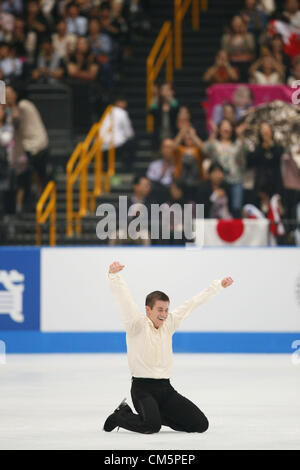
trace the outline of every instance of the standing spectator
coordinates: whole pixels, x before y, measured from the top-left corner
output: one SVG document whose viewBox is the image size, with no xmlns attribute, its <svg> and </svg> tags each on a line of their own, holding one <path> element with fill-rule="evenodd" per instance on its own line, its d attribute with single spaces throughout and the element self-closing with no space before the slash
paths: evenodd
<svg viewBox="0 0 300 470">
<path fill-rule="evenodd" d="M 171 139 L 175 137 L 177 133 L 176 130 L 176 121 L 179 108 L 179 104 L 175 96 L 173 84 L 169 83 L 164 83 L 156 92 L 151 107 L 150 112 L 154 117 L 154 142 L 156 147 L 158 148 L 164 139 Z"/>
<path fill-rule="evenodd" d="M 243 82 L 247 82 L 248 78 L 248 69 L 255 57 L 255 40 L 252 33 L 247 32 L 247 28 L 241 16 L 236 15 L 232 20 L 229 32 L 222 36 L 222 49 L 226 51 L 232 66 L 238 68 L 240 76 L 240 80 Z"/>
<path fill-rule="evenodd" d="M 219 163 L 223 168 L 225 172 L 225 181 L 230 185 L 231 197 L 231 211 L 235 218 L 240 216 L 243 202 L 243 176 L 245 168 L 245 155 L 244 144 L 241 139 L 236 137 L 235 129 L 229 121 L 223 120 L 219 125 L 217 133 L 212 135 L 207 143 L 203 144 L 203 149 L 207 157 L 213 162 Z"/>
<path fill-rule="evenodd" d="M 6 100 L 7 106 L 11 114 L 15 132 L 15 139 L 20 141 L 25 151 L 33 171 L 38 190 L 38 194 L 40 195 L 46 183 L 46 169 L 48 154 L 48 136 L 40 115 L 37 109 L 33 103 L 26 99 L 23 99 L 18 102 L 18 96 L 17 92 L 11 85 L 6 88 Z"/>
<path fill-rule="evenodd" d="M 276 85 L 284 83 L 284 68 L 282 64 L 277 62 L 271 55 L 266 55 L 258 60 L 250 67 L 249 73 L 251 78 L 251 82 L 256 84 L 263 85 Z"/>
<path fill-rule="evenodd" d="M 248 168 L 254 168 L 254 185 L 256 193 L 262 186 L 268 186 L 272 194 L 278 194 L 283 195 L 283 184 L 281 172 L 281 161 L 284 151 L 283 147 L 277 144 L 274 140 L 273 132 L 271 127 L 266 121 L 260 125 L 260 142 L 253 152 L 249 152 L 247 155 L 247 164 Z"/>
<path fill-rule="evenodd" d="M 75 34 L 67 33 L 67 24 L 64 19 L 60 19 L 56 26 L 56 33 L 52 33 L 52 41 L 54 52 L 61 58 L 66 60 L 67 56 L 73 54 L 76 48 L 77 38 Z"/>
<path fill-rule="evenodd" d="M 122 97 L 119 97 L 115 99 L 112 112 L 108 115 L 101 126 L 100 137 L 103 141 L 102 150 L 107 150 L 113 145 L 116 149 L 116 159 L 122 163 L 124 170 L 131 172 L 135 158 L 135 136 L 131 121 L 127 110 L 128 104 L 126 100 Z M 112 138 L 110 132 L 108 132 L 112 124 L 113 129 Z"/>
<path fill-rule="evenodd" d="M 210 165 L 208 172 L 208 179 L 201 183 L 198 189 L 196 202 L 199 204 L 204 204 L 204 218 L 231 219 L 232 217 L 229 210 L 230 204 L 230 188 L 224 179 L 224 169 L 220 164 L 215 162 Z"/>
<path fill-rule="evenodd" d="M 84 36 L 87 34 L 88 26 L 88 21 L 85 17 L 80 15 L 80 11 L 78 6 L 76 2 L 72 2 L 68 4 L 66 17 L 67 29 L 68 34 L 74 34 L 78 36 Z"/>
<path fill-rule="evenodd" d="M 215 84 L 226 83 L 231 83 L 239 81 L 239 74 L 238 70 L 230 65 L 228 58 L 227 52 L 223 50 L 220 50 L 217 55 L 215 61 L 214 65 L 207 69 L 203 77 L 203 81 Z"/>
<path fill-rule="evenodd" d="M 204 157 L 201 151 L 202 149 L 202 142 L 197 135 L 195 129 L 191 128 L 186 128 L 181 130 L 174 141 L 177 154 L 174 176 L 182 185 L 184 189 L 184 194 L 187 199 L 195 201 L 195 196 L 197 188 L 204 176 L 202 166 Z"/>
<path fill-rule="evenodd" d="M 234 91 L 232 97 L 232 103 L 225 102 L 223 105 L 217 105 L 214 107 L 212 120 L 213 124 L 213 128 L 219 125 L 223 119 L 226 119 L 233 123 L 239 124 L 240 122 L 244 120 L 247 115 L 251 110 L 253 106 L 253 97 L 251 91 L 249 87 L 244 85 L 239 85 Z M 234 120 L 232 114 L 232 113 L 234 110 Z M 232 108 L 228 109 L 231 104 Z"/>
</svg>

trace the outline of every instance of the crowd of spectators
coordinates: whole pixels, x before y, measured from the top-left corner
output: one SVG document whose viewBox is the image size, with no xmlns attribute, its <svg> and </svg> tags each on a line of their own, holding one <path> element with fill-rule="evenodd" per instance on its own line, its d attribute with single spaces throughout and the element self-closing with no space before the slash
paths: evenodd
<svg viewBox="0 0 300 470">
<path fill-rule="evenodd" d="M 272 199 L 276 195 L 280 217 L 293 220 L 299 212 L 300 191 L 286 189 L 281 165 L 288 152 L 275 139 L 274 128 L 267 122 L 262 122 L 259 131 L 259 141 L 255 148 L 249 149 L 245 143 L 246 117 L 254 111 L 252 95 L 247 83 L 255 83 L 260 85 L 291 84 L 294 79 L 300 79 L 300 54 L 292 58 L 285 51 L 283 37 L 272 30 L 274 18 L 300 29 L 300 6 L 298 0 L 285 0 L 281 11 L 274 0 L 245 0 L 243 8 L 234 16 L 221 40 L 221 47 L 212 66 L 204 73 L 203 81 L 208 84 L 237 83 L 232 100 L 215 107 L 208 135 L 194 121 L 190 111 L 178 97 L 173 83 L 155 84 L 152 104 L 148 112 L 154 119 L 153 156 L 157 157 L 149 166 L 146 173 L 137 175 L 134 180 L 132 202 L 177 204 L 194 203 L 205 204 L 205 218 L 230 219 L 250 216 L 245 207 L 252 207 L 266 215 Z M 119 65 L 129 53 L 134 34 L 145 32 L 149 27 L 144 2 L 136 0 L 88 1 L 61 1 L 57 2 L 29 0 L 29 2 L 15 1 L 2 1 L 2 11 L 6 18 L 0 31 L 2 42 L 0 49 L 0 71 L 2 79 L 21 78 L 26 80 L 53 83 L 68 78 L 98 85 L 111 92 Z M 10 152 L 17 191 L 16 207 L 20 212 L 34 173 L 38 192 L 43 188 L 48 141 L 46 131 L 34 105 L 27 100 L 19 100 L 14 89 L 8 86 L 7 106 L 0 109 L 0 169 L 13 138 L 17 136 L 19 151 Z M 133 173 L 136 154 L 136 135 L 129 116 L 127 100 L 121 96 L 115 99 L 113 114 L 117 161 L 122 163 L 122 171 Z M 105 141 L 106 128 L 110 125 L 109 118 L 102 128 L 103 150 L 108 150 L 110 143 Z M 24 116 L 31 120 L 31 130 L 19 124 Z M 0 179 L 0 192 L 7 185 L 7 178 Z M 26 133 L 36 142 L 33 149 L 26 138 Z M 34 133 L 34 126 L 38 131 L 39 140 Z M 300 190 L 300 174 L 298 169 L 299 185 Z"/>
<path fill-rule="evenodd" d="M 161 202 L 169 201 L 175 185 L 180 192 L 182 201 L 205 204 L 205 218 L 226 219 L 248 217 L 249 213 L 245 208 L 253 207 L 262 214 L 267 215 L 272 199 L 275 195 L 279 215 L 284 219 L 296 220 L 300 202 L 300 169 L 295 166 L 295 179 L 299 179 L 299 188 L 294 190 L 285 187 L 283 163 L 288 157 L 289 149 L 284 148 L 276 140 L 274 130 L 268 121 L 260 124 L 258 144 L 252 150 L 246 145 L 245 136 L 247 129 L 245 118 L 255 110 L 251 91 L 247 84 L 272 85 L 289 84 L 300 78 L 300 54 L 293 57 L 285 52 L 285 45 L 283 36 L 274 30 L 274 20 L 298 28 L 300 33 L 300 4 L 298 0 L 285 0 L 280 7 L 274 0 L 245 0 L 243 8 L 237 12 L 221 39 L 221 47 L 216 56 L 215 63 L 204 72 L 203 81 L 208 84 L 236 83 L 238 85 L 233 94 L 232 101 L 215 106 L 208 135 L 206 140 L 191 118 L 189 110 L 180 103 L 175 94 L 174 85 L 166 83 L 155 87 L 153 103 L 149 112 L 154 116 L 154 148 L 161 144 L 160 158 L 150 164 L 146 176 L 152 184 L 152 198 Z M 278 239 L 284 243 L 287 239 L 287 232 L 277 233 Z"/>
</svg>

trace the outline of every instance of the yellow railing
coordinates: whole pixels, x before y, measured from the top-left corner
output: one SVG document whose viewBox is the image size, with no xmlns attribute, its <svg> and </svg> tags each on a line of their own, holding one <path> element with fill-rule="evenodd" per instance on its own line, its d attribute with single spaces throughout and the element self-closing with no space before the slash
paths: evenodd
<svg viewBox="0 0 300 470">
<path fill-rule="evenodd" d="M 147 109 L 150 109 L 153 98 L 153 92 L 155 81 L 165 62 L 166 64 L 166 82 L 172 82 L 173 78 L 173 31 L 171 21 L 166 21 L 163 26 L 151 51 L 147 60 Z M 153 116 L 149 115 L 147 117 L 147 132 L 153 132 L 154 125 Z"/>
<path fill-rule="evenodd" d="M 175 52 L 175 69 L 182 69 L 182 22 L 189 8 L 192 3 L 192 21 L 194 30 L 199 30 L 200 22 L 200 8 L 205 11 L 207 8 L 207 0 L 174 0 L 174 18 Z"/>
<path fill-rule="evenodd" d="M 36 243 L 39 247 L 42 242 L 42 226 L 49 218 L 50 222 L 50 226 L 49 230 L 50 238 L 50 246 L 56 246 L 56 189 L 54 181 L 50 181 L 43 192 L 38 203 L 36 207 Z M 45 208 L 47 200 L 49 202 Z"/>
<path fill-rule="evenodd" d="M 73 236 L 73 223 L 75 219 L 75 228 L 77 235 L 81 234 L 81 221 L 84 216 L 87 215 L 88 211 L 95 212 L 96 208 L 96 198 L 100 196 L 102 192 L 102 183 L 104 178 L 104 190 L 110 192 L 110 179 L 115 173 L 115 149 L 113 139 L 113 115 L 112 111 L 113 107 L 109 106 L 98 123 L 94 124 L 84 142 L 77 145 L 67 165 L 67 203 L 66 207 L 67 215 L 67 220 L 66 233 L 68 237 Z M 103 141 L 108 133 L 109 137 L 107 171 L 103 172 L 103 152 L 102 147 Z M 79 207 L 77 212 L 74 212 L 73 190 L 77 179 L 79 182 Z M 92 161 L 94 161 L 93 190 L 89 192 L 88 185 L 88 169 Z M 111 122 L 103 136 L 100 137 L 101 128 L 105 119 L 109 114 L 111 118 Z"/>
</svg>

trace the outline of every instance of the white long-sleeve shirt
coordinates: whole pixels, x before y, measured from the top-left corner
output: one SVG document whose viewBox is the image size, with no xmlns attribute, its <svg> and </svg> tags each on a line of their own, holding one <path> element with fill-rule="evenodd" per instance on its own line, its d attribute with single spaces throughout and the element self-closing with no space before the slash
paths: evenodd
<svg viewBox="0 0 300 470">
<path fill-rule="evenodd" d="M 111 113 L 107 115 L 102 124 L 100 131 L 100 137 L 103 141 L 102 149 L 105 150 L 109 149 L 112 143 L 117 148 L 125 144 L 128 140 L 132 139 L 135 135 L 129 115 L 127 111 L 117 106 L 114 106 Z M 110 130 L 111 124 L 113 129 L 112 133 L 108 131 Z M 113 138 L 112 140 L 111 134 L 113 134 Z"/>
<path fill-rule="evenodd" d="M 122 321 L 125 327 L 126 334 L 127 352 L 129 367 L 132 376 L 136 377 L 160 379 L 164 378 L 168 379 L 172 376 L 173 368 L 172 336 L 184 319 L 199 306 L 205 303 L 222 289 L 221 280 L 214 280 L 209 287 L 187 301 L 182 305 L 169 314 L 161 327 L 156 329 L 151 321 L 146 315 L 141 313 L 132 298 L 126 283 L 119 274 L 109 274 L 108 276 L 111 291 L 118 304 L 121 311 Z"/>
</svg>

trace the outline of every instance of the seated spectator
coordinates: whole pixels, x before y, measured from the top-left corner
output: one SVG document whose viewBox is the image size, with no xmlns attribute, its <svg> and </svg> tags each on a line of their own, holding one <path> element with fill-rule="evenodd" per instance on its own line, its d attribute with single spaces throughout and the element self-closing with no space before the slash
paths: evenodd
<svg viewBox="0 0 300 470">
<path fill-rule="evenodd" d="M 67 33 L 70 34 L 74 34 L 78 36 L 84 36 L 87 34 L 88 26 L 88 21 L 85 17 L 80 15 L 80 12 L 79 7 L 76 2 L 72 2 L 67 5 L 66 12 Z"/>
<path fill-rule="evenodd" d="M 46 20 L 44 16 L 41 11 L 40 5 L 38 0 L 29 0 L 27 4 L 26 3 L 25 22 L 27 31 L 36 34 L 37 44 L 39 45 L 44 35 L 49 32 L 49 28 Z"/>
<path fill-rule="evenodd" d="M 258 0 L 257 5 L 258 8 L 263 11 L 269 16 L 275 11 L 276 7 L 276 5 L 275 0 Z"/>
<path fill-rule="evenodd" d="M 236 137 L 236 130 L 229 121 L 223 120 L 219 126 L 216 134 L 212 134 L 208 142 L 203 145 L 203 150 L 210 161 L 219 163 L 223 167 L 225 174 L 225 181 L 230 185 L 231 197 L 231 212 L 235 217 L 239 217 L 243 201 L 243 176 L 245 168 L 245 152 L 243 140 Z"/>
<path fill-rule="evenodd" d="M 238 68 L 240 76 L 240 80 L 243 82 L 248 82 L 248 69 L 255 57 L 255 40 L 253 34 L 247 32 L 247 28 L 243 20 L 240 16 L 235 16 L 232 20 L 229 32 L 222 36 L 222 49 L 226 51 L 232 66 Z"/>
<path fill-rule="evenodd" d="M 300 81 L 300 56 L 298 56 L 294 59 L 293 64 L 293 71 L 292 75 L 288 78 L 287 83 L 289 86 L 293 86 L 293 83 L 296 81 Z"/>
<path fill-rule="evenodd" d="M 284 6 L 283 16 L 290 24 L 300 29 L 300 20 L 299 1 L 297 0 L 286 0 Z"/>
<path fill-rule="evenodd" d="M 204 175 L 202 166 L 204 158 L 202 152 L 202 142 L 197 135 L 195 129 L 188 127 L 181 130 L 177 136 L 174 142 L 177 155 L 176 158 L 176 165 L 174 173 L 174 177 L 181 183 L 184 189 L 184 193 L 186 198 L 194 201 L 196 190 Z"/>
<path fill-rule="evenodd" d="M 13 45 L 16 51 L 16 56 L 20 58 L 23 63 L 29 59 L 33 60 L 33 55 L 35 51 L 36 47 L 35 35 L 31 36 L 32 40 L 30 42 L 30 36 L 25 31 L 25 22 L 20 18 L 16 18 L 15 22 L 13 39 L 12 40 Z"/>
<path fill-rule="evenodd" d="M 99 71 L 99 67 L 95 61 L 95 58 L 91 50 L 88 40 L 81 36 L 78 40 L 76 48 L 74 53 L 69 58 L 67 65 L 67 75 L 73 79 L 77 79 L 82 81 L 89 82 L 96 80 L 98 76 Z"/>
<path fill-rule="evenodd" d="M 156 91 L 149 113 L 153 115 L 154 119 L 154 145 L 158 148 L 164 139 L 171 139 L 175 137 L 177 133 L 176 130 L 176 121 L 179 108 L 179 104 L 175 96 L 173 84 L 169 83 L 164 83 Z"/>
<path fill-rule="evenodd" d="M 19 58 L 15 57 L 15 49 L 13 46 L 3 42 L 0 46 L 0 79 L 4 80 L 9 79 L 14 79 L 22 76 L 23 68 L 23 61 Z"/>
<path fill-rule="evenodd" d="M 227 119 L 232 123 L 238 124 L 243 121 L 252 108 L 253 106 L 253 98 L 252 93 L 249 87 L 244 85 L 239 85 L 234 91 L 232 97 L 232 103 L 225 102 L 223 105 L 216 105 L 214 108 L 212 121 L 215 126 L 219 125 L 223 119 Z M 234 110 L 235 119 L 233 121 L 232 111 Z M 232 105 L 233 109 L 229 109 L 228 105 Z"/>
<path fill-rule="evenodd" d="M 212 67 L 208 68 L 203 77 L 203 81 L 215 84 L 222 83 L 231 83 L 239 81 L 239 74 L 238 70 L 230 65 L 228 58 L 227 52 L 221 49 L 216 56 L 215 63 Z"/>
<path fill-rule="evenodd" d="M 283 71 L 285 79 L 285 81 L 288 77 L 290 72 L 291 66 L 291 60 L 289 56 L 289 55 L 284 52 L 284 43 L 281 35 L 279 34 L 275 34 L 270 38 L 268 46 L 268 49 L 276 63 L 282 66 Z"/>
<path fill-rule="evenodd" d="M 52 41 L 54 52 L 61 58 L 66 59 L 68 55 L 73 54 L 76 48 L 77 41 L 77 37 L 75 34 L 71 34 L 67 33 L 67 24 L 64 19 L 60 19 L 56 26 L 56 33 L 52 33 Z"/>
<path fill-rule="evenodd" d="M 115 99 L 112 113 L 109 114 L 104 121 L 101 127 L 100 136 L 103 142 L 102 149 L 107 150 L 111 147 L 112 141 L 116 151 L 116 158 L 122 165 L 124 170 L 131 172 L 134 163 L 136 150 L 135 135 L 129 114 L 127 110 L 128 106 L 127 100 L 120 96 Z M 111 132 L 108 132 L 112 124 L 113 122 L 113 134 L 111 137 Z"/>
<path fill-rule="evenodd" d="M 155 161 L 150 164 L 147 172 L 147 176 L 151 181 L 163 186 L 169 187 L 173 179 L 174 172 L 175 168 L 175 148 L 174 141 L 170 139 L 164 139 L 161 146 L 161 158 Z"/>
<path fill-rule="evenodd" d="M 8 13 L 14 16 L 18 16 L 22 14 L 23 12 L 23 0 L 4 0 L 0 3 L 2 3 L 1 8 L 2 12 L 7 13 Z"/>
<path fill-rule="evenodd" d="M 265 12 L 261 10 L 258 6 L 257 0 L 244 0 L 244 8 L 241 12 L 240 15 L 245 23 L 247 27 L 247 31 L 253 34 L 255 37 L 259 38 L 260 35 L 266 28 L 268 20 L 268 17 Z"/>
<path fill-rule="evenodd" d="M 254 182 L 255 192 L 262 186 L 268 186 L 273 194 L 283 194 L 283 184 L 281 170 L 281 161 L 284 151 L 283 147 L 275 142 L 273 132 L 271 127 L 266 121 L 260 125 L 260 141 L 257 147 L 252 152 L 248 152 L 247 157 L 247 168 L 254 168 Z"/>
<path fill-rule="evenodd" d="M 129 200 L 128 215 L 128 220 L 131 224 L 137 216 L 140 222 L 144 214 L 146 216 L 145 223 L 145 227 L 140 226 L 139 237 L 133 239 L 130 237 L 130 233 L 125 233 L 124 229 L 120 228 L 114 233 L 110 234 L 109 246 L 135 244 L 146 246 L 151 245 L 151 236 L 149 232 L 150 227 L 149 224 L 149 217 L 151 214 L 151 199 L 150 201 L 151 184 L 148 178 L 144 175 L 139 175 L 133 178 L 133 193 Z M 143 210 L 146 209 L 147 213 Z"/>
<path fill-rule="evenodd" d="M 42 43 L 39 55 L 37 59 L 36 67 L 32 73 L 32 80 L 36 82 L 53 84 L 58 83 L 63 76 L 65 72 L 65 66 L 62 59 L 55 53 L 50 37 L 44 39 Z"/>
<path fill-rule="evenodd" d="M 223 219 L 233 219 L 229 209 L 230 205 L 230 189 L 224 178 L 224 170 L 222 166 L 215 162 L 210 165 L 208 172 L 208 179 L 200 184 L 197 193 L 196 203 L 204 205 L 204 218 L 206 219 L 210 218 Z"/>
<path fill-rule="evenodd" d="M 125 0 L 124 5 L 124 15 L 128 22 L 129 28 L 133 33 L 143 36 L 146 33 L 150 31 L 151 25 L 147 17 L 140 0 Z"/>
<path fill-rule="evenodd" d="M 89 37 L 88 37 L 92 52 L 94 54 L 96 61 L 101 69 L 102 72 L 105 76 L 105 87 L 109 92 L 113 87 L 113 69 L 111 63 L 110 63 L 113 58 L 114 45 L 111 36 L 106 33 L 101 32 L 100 23 L 97 18 L 92 18 L 89 23 Z"/>
<path fill-rule="evenodd" d="M 277 62 L 273 57 L 269 55 L 265 55 L 256 61 L 250 68 L 249 73 L 251 78 L 251 82 L 256 84 L 263 85 L 278 85 L 284 83 L 284 69 L 283 65 Z"/>
<path fill-rule="evenodd" d="M 26 99 L 23 99 L 18 102 L 18 92 L 11 86 L 6 86 L 6 96 L 7 110 L 10 117 L 10 122 L 14 127 L 14 139 L 16 149 L 23 148 L 29 161 L 31 167 L 34 173 L 35 180 L 37 185 L 38 193 L 40 195 L 46 183 L 46 169 L 48 154 L 48 144 L 49 144 L 47 132 L 37 109 L 33 103 Z M 17 158 L 21 157 L 21 152 L 18 150 Z"/>
</svg>

